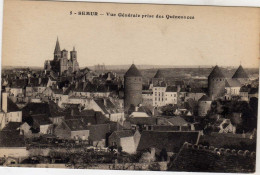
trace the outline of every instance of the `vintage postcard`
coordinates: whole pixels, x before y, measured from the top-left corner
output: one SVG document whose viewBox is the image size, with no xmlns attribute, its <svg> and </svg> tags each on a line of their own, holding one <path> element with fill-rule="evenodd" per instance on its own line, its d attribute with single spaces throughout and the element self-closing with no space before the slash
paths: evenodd
<svg viewBox="0 0 260 175">
<path fill-rule="evenodd" d="M 253 173 L 256 169 L 256 151 L 259 77 L 259 48 L 260 8 L 167 5 L 74 2 L 4 0 L 2 52 L 0 130 L 0 166 L 15 167 L 88 169 L 119 170 L 133 170 L 243 173 Z"/>
</svg>

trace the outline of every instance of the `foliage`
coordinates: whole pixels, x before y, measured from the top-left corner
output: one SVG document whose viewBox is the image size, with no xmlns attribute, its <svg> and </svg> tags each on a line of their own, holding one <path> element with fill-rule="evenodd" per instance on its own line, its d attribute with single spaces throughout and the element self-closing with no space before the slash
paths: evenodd
<svg viewBox="0 0 260 175">
<path fill-rule="evenodd" d="M 175 115 L 174 112 L 176 111 L 176 107 L 171 104 L 168 105 L 164 106 L 161 108 L 161 110 L 163 115 L 170 116 L 174 116 Z"/>
</svg>

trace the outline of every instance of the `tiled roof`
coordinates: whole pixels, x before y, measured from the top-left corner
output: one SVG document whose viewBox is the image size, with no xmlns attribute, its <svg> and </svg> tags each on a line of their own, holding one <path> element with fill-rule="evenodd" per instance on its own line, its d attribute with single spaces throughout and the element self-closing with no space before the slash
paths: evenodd
<svg viewBox="0 0 260 175">
<path fill-rule="evenodd" d="M 240 89 L 240 92 L 248 92 L 249 90 L 250 89 L 246 86 L 242 86 Z"/>
<path fill-rule="evenodd" d="M 114 132 L 118 138 L 129 137 L 133 136 L 135 131 L 131 130 L 123 130 L 119 131 L 114 131 Z"/>
<path fill-rule="evenodd" d="M 141 73 L 139 71 L 135 65 L 133 63 L 131 66 L 125 74 L 124 76 L 127 77 L 142 77 Z"/>
<path fill-rule="evenodd" d="M 241 84 L 238 80 L 234 79 L 226 79 L 225 84 L 226 87 L 241 87 Z"/>
<path fill-rule="evenodd" d="M 21 136 L 19 131 L 0 131 L 0 147 L 25 147 L 25 143 L 24 138 L 25 137 Z"/>
<path fill-rule="evenodd" d="M 168 119 L 167 118 L 168 122 L 170 122 L 172 125 L 177 126 L 181 126 L 189 124 L 190 123 L 186 121 L 186 120 L 179 116 L 176 116 L 172 117 Z"/>
<path fill-rule="evenodd" d="M 258 88 L 251 88 L 249 92 L 249 94 L 257 94 L 258 92 Z"/>
<path fill-rule="evenodd" d="M 11 99 L 7 98 L 7 112 L 14 112 L 21 111 L 21 109 L 19 109 L 17 105 L 14 103 L 13 103 Z"/>
<path fill-rule="evenodd" d="M 108 133 L 110 132 L 110 128 L 109 124 L 99 124 L 97 125 L 90 125 L 86 126 L 89 131 L 90 131 L 89 136 L 89 140 L 94 141 L 99 141 L 103 139 L 106 139 L 107 132 Z"/>
<path fill-rule="evenodd" d="M 77 119 L 72 119 L 70 120 L 65 120 L 64 123 L 69 127 L 71 131 L 86 130 L 87 130 L 87 128 L 85 124 L 85 122 L 84 124 L 81 120 Z"/>
<path fill-rule="evenodd" d="M 137 117 L 133 118 L 127 118 L 126 120 L 130 122 L 131 124 L 142 125 L 155 125 L 157 120 L 157 118 L 153 117 Z"/>
<path fill-rule="evenodd" d="M 202 149 L 183 148 L 178 154 L 178 155 L 174 161 L 169 167 L 168 171 L 175 171 L 198 172 L 212 172 L 217 173 L 215 172 L 226 173 L 251 173 L 255 172 L 255 157 L 247 156 L 243 156 L 231 154 L 223 154 L 219 155 L 215 152 L 209 150 L 203 149 Z"/>
<path fill-rule="evenodd" d="M 222 72 L 218 66 L 215 66 L 211 73 L 210 72 L 209 78 L 225 78 L 224 74 Z"/>
<path fill-rule="evenodd" d="M 3 129 L 2 131 L 18 131 L 19 128 L 22 123 L 20 122 L 9 122 Z"/>
<path fill-rule="evenodd" d="M 140 151 L 145 150 L 151 148 L 155 148 L 156 152 L 160 152 L 163 148 L 168 152 L 178 152 L 179 150 L 185 142 L 187 142 L 195 144 L 198 142 L 199 138 L 199 132 L 195 131 L 186 132 L 174 131 L 170 132 L 160 131 L 143 131 L 141 135 L 141 137 L 137 150 Z"/>
<path fill-rule="evenodd" d="M 43 115 L 33 115 L 32 117 L 34 122 L 36 122 L 40 125 L 47 125 L 52 124 L 52 123 L 48 117 L 49 116 Z"/>
<path fill-rule="evenodd" d="M 164 78 L 163 72 L 159 69 L 159 71 L 158 69 L 155 75 L 154 78 Z"/>
<path fill-rule="evenodd" d="M 232 77 L 233 78 L 249 78 L 247 74 L 241 65 L 240 65 Z"/>
<path fill-rule="evenodd" d="M 177 87 L 175 86 L 167 86 L 166 91 L 167 92 L 177 92 Z"/>
<path fill-rule="evenodd" d="M 204 95 L 198 100 L 201 101 L 212 101 L 212 100 L 209 96 L 205 95 Z"/>
</svg>

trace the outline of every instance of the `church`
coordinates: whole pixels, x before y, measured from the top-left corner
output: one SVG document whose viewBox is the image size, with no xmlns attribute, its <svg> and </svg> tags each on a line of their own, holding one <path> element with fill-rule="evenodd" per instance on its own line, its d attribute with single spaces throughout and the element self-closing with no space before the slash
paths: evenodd
<svg viewBox="0 0 260 175">
<path fill-rule="evenodd" d="M 44 70 L 48 71 L 52 71 L 60 75 L 66 75 L 70 74 L 79 70 L 79 65 L 77 59 L 77 52 L 74 46 L 72 51 L 70 51 L 70 59 L 68 59 L 68 51 L 64 49 L 61 52 L 60 47 L 60 46 L 58 38 L 57 37 L 56 45 L 54 51 L 54 56 L 53 60 L 46 60 L 44 64 Z"/>
</svg>

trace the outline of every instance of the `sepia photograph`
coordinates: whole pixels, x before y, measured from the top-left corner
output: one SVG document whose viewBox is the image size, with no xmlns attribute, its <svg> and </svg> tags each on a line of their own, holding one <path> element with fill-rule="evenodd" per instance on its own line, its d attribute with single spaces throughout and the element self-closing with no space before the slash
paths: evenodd
<svg viewBox="0 0 260 175">
<path fill-rule="evenodd" d="M 235 7 L 147 4 L 135 4 L 88 2 L 74 2 L 23 0 L 5 0 L 3 8 L 3 21 L 1 67 L 0 134 L 0 167 L 83 169 L 112 170 L 231 173 L 254 173 L 256 169 L 259 77 L 260 41 L 260 9 L 255 7 Z"/>
</svg>

